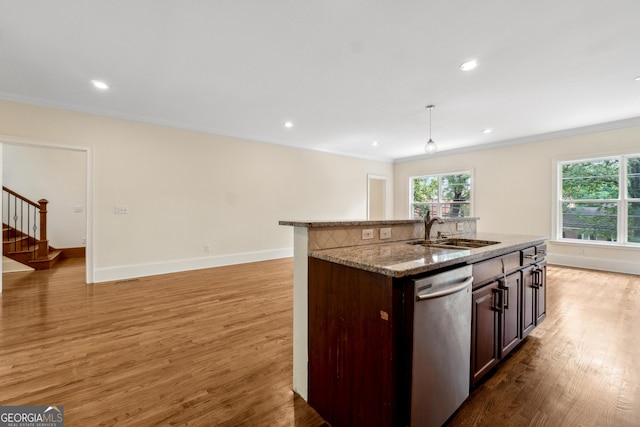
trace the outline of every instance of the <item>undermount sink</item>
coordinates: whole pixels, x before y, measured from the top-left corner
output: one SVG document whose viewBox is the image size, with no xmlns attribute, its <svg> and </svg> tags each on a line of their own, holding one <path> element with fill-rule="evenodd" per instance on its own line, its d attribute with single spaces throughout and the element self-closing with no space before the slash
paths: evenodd
<svg viewBox="0 0 640 427">
<path fill-rule="evenodd" d="M 498 244 L 501 242 L 493 241 L 472 239 L 456 238 L 449 238 L 451 239 L 431 240 L 423 240 L 411 242 L 409 243 L 413 245 L 419 245 L 429 247 L 459 249 L 479 248 L 492 245 Z"/>
</svg>

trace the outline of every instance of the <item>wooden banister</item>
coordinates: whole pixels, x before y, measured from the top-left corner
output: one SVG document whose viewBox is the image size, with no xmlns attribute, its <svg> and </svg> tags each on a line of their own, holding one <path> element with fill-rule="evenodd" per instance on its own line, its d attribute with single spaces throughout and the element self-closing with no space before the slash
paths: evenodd
<svg viewBox="0 0 640 427">
<path fill-rule="evenodd" d="M 17 206 L 17 200 L 28 205 L 33 206 L 39 213 L 39 236 L 36 237 L 36 228 L 35 217 L 33 217 L 33 233 L 30 227 L 29 214 L 27 210 L 27 226 L 24 230 L 22 226 L 18 226 L 17 221 L 19 216 L 24 220 L 22 207 L 19 214 L 15 208 L 14 210 L 15 221 L 13 225 L 16 244 L 17 247 L 17 240 L 18 232 L 28 236 L 27 243 L 27 248 L 31 240 L 37 242 L 37 251 L 35 254 L 35 259 L 43 259 L 49 257 L 49 247 L 47 235 L 47 206 L 48 202 L 46 199 L 42 199 L 37 202 L 32 201 L 27 198 L 4 186 L 2 191 L 8 193 L 7 200 L 9 201 L 12 195 Z M 7 218 L 8 225 L 11 225 L 11 219 L 9 213 L 11 209 L 11 203 L 8 203 Z"/>
<path fill-rule="evenodd" d="M 31 205 L 39 209 L 40 205 L 40 204 L 36 202 L 34 202 L 8 188 L 4 186 L 2 187 L 4 191 Z"/>
<path fill-rule="evenodd" d="M 37 258 L 46 258 L 49 253 L 49 246 L 47 236 L 47 207 L 48 201 L 44 199 L 39 200 L 40 224 L 40 236 L 38 242 L 38 249 Z"/>
</svg>

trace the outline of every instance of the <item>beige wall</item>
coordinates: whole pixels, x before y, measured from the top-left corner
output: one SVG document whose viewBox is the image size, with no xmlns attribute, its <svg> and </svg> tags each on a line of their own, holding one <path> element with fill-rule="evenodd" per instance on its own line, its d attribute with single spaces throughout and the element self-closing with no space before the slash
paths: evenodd
<svg viewBox="0 0 640 427">
<path fill-rule="evenodd" d="M 58 248 L 75 248 L 84 246 L 86 235 L 86 152 L 78 151 L 5 144 L 3 160 L 3 185 L 34 201 L 48 199 L 47 212 L 47 237 L 51 246 Z"/>
<path fill-rule="evenodd" d="M 475 216 L 479 216 L 478 231 L 516 233 L 552 236 L 553 169 L 556 160 L 626 153 L 640 153 L 640 127 L 631 127 L 610 131 L 606 131 L 533 143 L 451 155 L 443 155 L 428 159 L 395 164 L 394 184 L 395 218 L 409 218 L 409 177 L 418 175 L 468 169 L 473 170 Z M 550 242 L 548 260 L 559 264 L 640 274 L 640 248 L 622 249 L 609 246 L 588 244 L 570 244 Z"/>
<path fill-rule="evenodd" d="M 93 155 L 93 191 L 94 249 L 95 281 L 101 281 L 279 257 L 292 255 L 293 228 L 278 225 L 279 220 L 332 219 L 366 219 L 367 174 L 393 176 L 393 164 L 365 160 L 129 121 L 4 101 L 0 101 L 0 135 L 72 146 L 90 147 Z M 128 205 L 129 215 L 114 215 L 114 206 Z M 204 245 L 210 245 L 211 251 L 205 252 Z"/>
<path fill-rule="evenodd" d="M 394 206 L 393 219 L 408 218 L 409 176 L 468 169 L 473 170 L 475 215 L 480 217 L 477 230 L 551 236 L 552 196 L 552 170 L 555 159 L 640 152 L 640 127 L 628 128 L 514 146 L 437 157 L 394 165 L 141 123 L 5 101 L 0 101 L 0 135 L 74 148 L 88 148 L 89 182 L 94 199 L 87 202 L 93 212 L 94 236 L 88 236 L 92 242 L 95 281 L 109 280 L 285 256 L 291 255 L 293 236 L 291 228 L 277 225 L 279 220 L 365 219 L 367 206 L 367 174 L 391 176 L 387 202 Z M 550 260 L 561 264 L 639 273 L 639 249 L 621 249 L 584 244 L 573 245 L 550 243 Z M 129 205 L 130 215 L 114 215 L 115 205 Z M 211 252 L 203 251 L 206 244 L 210 245 Z"/>
</svg>

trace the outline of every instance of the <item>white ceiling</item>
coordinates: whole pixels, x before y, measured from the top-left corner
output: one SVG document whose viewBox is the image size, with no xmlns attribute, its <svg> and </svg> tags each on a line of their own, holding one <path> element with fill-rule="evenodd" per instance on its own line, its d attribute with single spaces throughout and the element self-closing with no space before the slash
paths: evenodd
<svg viewBox="0 0 640 427">
<path fill-rule="evenodd" d="M 432 134 L 440 153 L 484 145 L 533 140 L 544 134 L 581 133 L 581 128 L 604 124 L 615 127 L 640 123 L 640 47 L 640 0 L 539 0 L 533 1 L 391 0 L 135 0 L 0 0 L 0 98 L 8 99 L 269 142 L 383 160 L 389 160 L 424 155 L 423 146 L 429 135 L 429 115 L 424 106 L 433 103 Z M 90 86 L 90 79 L 101 79 L 111 84 L 111 90 L 103 93 Z M 480 66 L 469 72 L 459 70 L 460 63 L 475 58 Z M 296 125 L 289 130 L 282 126 L 288 119 Z M 490 135 L 480 132 L 487 127 L 495 130 Z"/>
</svg>

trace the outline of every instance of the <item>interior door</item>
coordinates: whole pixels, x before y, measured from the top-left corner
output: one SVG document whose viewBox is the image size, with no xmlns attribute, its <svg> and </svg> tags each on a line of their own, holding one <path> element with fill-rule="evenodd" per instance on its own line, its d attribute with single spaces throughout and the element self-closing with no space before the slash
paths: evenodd
<svg viewBox="0 0 640 427">
<path fill-rule="evenodd" d="M 386 192 L 387 188 L 387 177 L 375 175 L 368 175 L 367 219 L 372 220 L 383 220 L 387 219 L 387 196 Z"/>
</svg>

